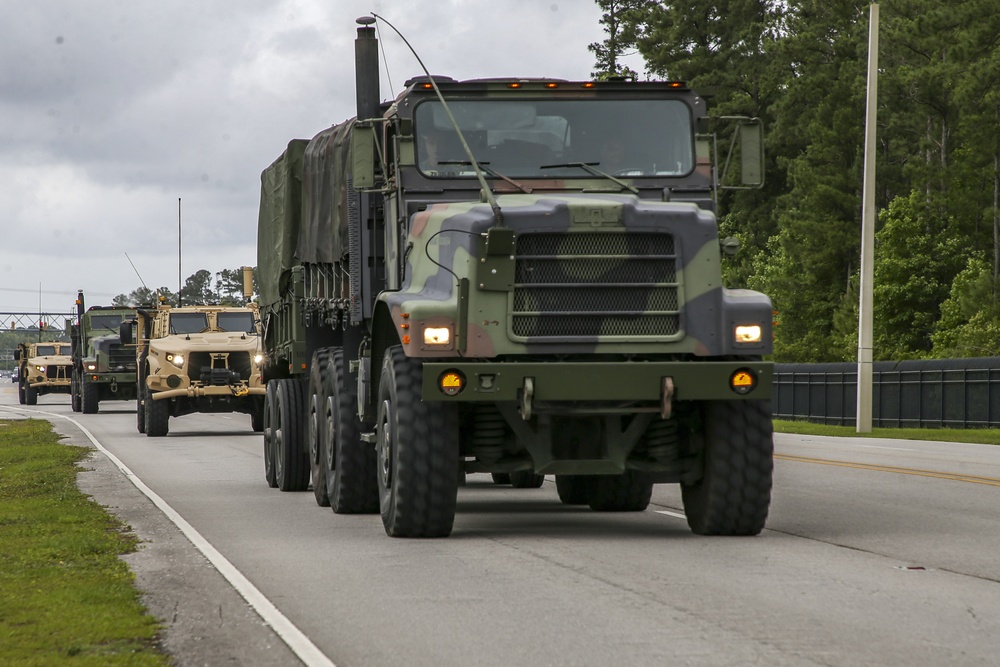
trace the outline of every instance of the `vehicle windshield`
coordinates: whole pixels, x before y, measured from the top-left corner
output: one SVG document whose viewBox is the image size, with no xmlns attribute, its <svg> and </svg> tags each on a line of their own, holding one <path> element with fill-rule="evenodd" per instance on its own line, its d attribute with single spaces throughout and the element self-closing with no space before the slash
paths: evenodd
<svg viewBox="0 0 1000 667">
<path fill-rule="evenodd" d="M 238 311 L 234 312 L 219 312 L 217 315 L 217 326 L 220 331 L 245 332 L 251 333 L 255 331 L 253 315 L 250 311 Z"/>
<path fill-rule="evenodd" d="M 57 350 L 55 345 L 36 345 L 36 352 L 35 356 L 50 356 L 58 354 Z"/>
<path fill-rule="evenodd" d="M 208 328 L 207 317 L 206 313 L 171 313 L 169 321 L 169 330 L 171 334 L 184 334 L 199 333 L 204 331 Z"/>
<path fill-rule="evenodd" d="M 593 178 L 593 174 L 574 165 L 585 163 L 604 173 L 626 177 L 687 175 L 694 167 L 694 139 L 689 107 L 681 100 L 616 99 L 501 100 L 453 100 L 449 106 L 477 161 L 504 176 L 526 178 Z M 425 175 L 433 177 L 476 177 L 459 139 L 439 101 L 427 99 L 415 109 L 416 147 L 418 167 Z"/>
<path fill-rule="evenodd" d="M 89 319 L 91 331 L 98 332 L 102 330 L 106 330 L 117 333 L 122 320 L 122 314 L 92 314 Z"/>
</svg>

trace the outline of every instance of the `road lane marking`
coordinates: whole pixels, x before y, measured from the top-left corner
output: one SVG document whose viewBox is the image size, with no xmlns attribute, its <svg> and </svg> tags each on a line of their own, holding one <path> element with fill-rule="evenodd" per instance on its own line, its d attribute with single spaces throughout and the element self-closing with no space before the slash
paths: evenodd
<svg viewBox="0 0 1000 667">
<path fill-rule="evenodd" d="M 211 563 L 258 614 L 265 623 L 269 625 L 307 667 L 337 667 L 311 641 L 304 633 L 300 630 L 229 561 L 190 524 L 154 491 L 150 488 L 110 451 L 106 449 L 88 429 L 75 419 L 64 415 L 36 410 L 12 409 L 5 406 L 0 406 L 4 410 L 16 412 L 45 415 L 64 419 L 76 425 L 100 452 L 104 454 L 133 484 L 161 510 Z"/>
<path fill-rule="evenodd" d="M 821 464 L 867 470 L 902 474 L 959 481 L 1000 487 L 1000 478 L 989 477 L 916 469 L 870 464 L 856 463 L 844 461 L 775 454 L 774 459 L 796 462 Z"/>
<path fill-rule="evenodd" d="M 672 511 L 664 510 L 656 510 L 655 513 L 667 515 L 673 517 L 684 520 L 686 520 L 686 516 L 682 513 Z"/>
</svg>

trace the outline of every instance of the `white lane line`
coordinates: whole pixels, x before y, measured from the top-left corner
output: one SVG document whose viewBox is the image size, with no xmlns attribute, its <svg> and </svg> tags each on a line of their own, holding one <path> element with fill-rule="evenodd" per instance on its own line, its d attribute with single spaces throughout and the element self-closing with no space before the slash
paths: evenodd
<svg viewBox="0 0 1000 667">
<path fill-rule="evenodd" d="M 682 513 L 664 510 L 655 511 L 655 513 L 666 515 L 680 519 L 686 520 L 686 516 Z"/>
<path fill-rule="evenodd" d="M 191 525 L 138 477 L 119 459 L 102 445 L 88 429 L 73 418 L 61 414 L 30 410 L 13 410 L 18 412 L 45 415 L 64 419 L 76 425 L 88 438 L 98 450 L 102 453 L 145 495 L 166 515 L 254 609 L 266 624 L 274 630 L 307 667 L 337 667 L 333 663 L 234 566 Z"/>
</svg>

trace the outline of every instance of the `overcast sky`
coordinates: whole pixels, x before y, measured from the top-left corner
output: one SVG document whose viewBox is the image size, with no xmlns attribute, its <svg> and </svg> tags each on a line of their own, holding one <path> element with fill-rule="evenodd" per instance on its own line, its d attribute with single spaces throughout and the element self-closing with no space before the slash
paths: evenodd
<svg viewBox="0 0 1000 667">
<path fill-rule="evenodd" d="M 515 76 L 587 79 L 595 64 L 587 45 L 603 39 L 598 6 L 591 0 L 0 0 L 0 312 L 71 312 L 77 289 L 85 289 L 88 305 L 101 305 L 140 286 L 178 288 L 178 199 L 181 207 L 181 276 L 256 264 L 256 227 L 261 171 L 281 153 L 291 138 L 307 138 L 354 115 L 354 43 L 357 17 L 375 12 L 400 29 L 433 73 L 460 78 Z M 415 59 L 389 27 L 380 24 L 382 99 L 395 97 L 405 80 L 421 71 Z"/>
</svg>

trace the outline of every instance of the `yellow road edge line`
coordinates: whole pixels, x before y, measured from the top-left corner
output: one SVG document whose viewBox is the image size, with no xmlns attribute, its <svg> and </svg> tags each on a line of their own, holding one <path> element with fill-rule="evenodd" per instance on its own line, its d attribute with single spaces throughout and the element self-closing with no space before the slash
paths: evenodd
<svg viewBox="0 0 1000 667">
<path fill-rule="evenodd" d="M 994 478 L 942 472 L 869 464 L 855 463 L 843 461 L 775 454 L 773 458 L 795 462 L 813 463 L 868 470 L 886 472 L 952 480 L 1000 487 L 1000 479 Z"/>
</svg>

